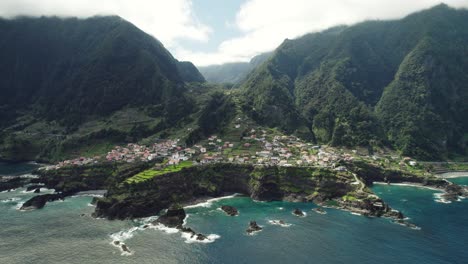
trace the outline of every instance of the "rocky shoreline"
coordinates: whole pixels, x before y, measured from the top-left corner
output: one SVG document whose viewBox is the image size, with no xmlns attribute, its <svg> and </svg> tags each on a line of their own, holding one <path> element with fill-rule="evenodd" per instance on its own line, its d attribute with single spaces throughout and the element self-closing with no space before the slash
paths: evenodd
<svg viewBox="0 0 468 264">
<path fill-rule="evenodd" d="M 40 171 L 38 179 L 31 179 L 29 190 L 40 190 L 40 187 L 55 189 L 56 193 L 39 195 L 32 198 L 23 205 L 22 210 L 41 209 L 47 202 L 63 199 L 78 192 L 105 188 L 107 192 L 103 197 L 92 200 L 96 206 L 93 216 L 111 219 L 123 219 L 145 217 L 155 215 L 165 208 L 171 208 L 178 204 L 209 203 L 220 198 L 207 199 L 207 197 L 221 197 L 227 193 L 241 193 L 260 201 L 270 201 L 281 200 L 295 202 L 312 202 L 324 208 L 334 208 L 369 217 L 387 217 L 400 224 L 410 226 L 402 213 L 394 210 L 367 188 L 375 182 L 384 182 L 392 184 L 409 184 L 443 191 L 442 199 L 455 200 L 461 197 L 468 197 L 467 188 L 436 178 L 424 178 L 403 172 L 387 170 L 364 163 L 344 163 L 348 171 L 334 171 L 322 168 L 300 167 L 266 167 L 232 164 L 218 164 L 194 167 L 178 172 L 165 174 L 139 184 L 121 185 L 122 181 L 147 167 L 147 164 L 134 165 L 106 165 L 64 168 L 56 171 Z M 239 213 L 236 208 L 222 205 L 221 209 L 229 216 L 234 216 Z M 175 227 L 184 232 L 203 240 L 202 236 L 190 229 L 184 229 L 179 222 Z M 304 217 L 305 213 L 299 210 L 295 215 Z M 163 217 L 158 221 L 170 220 L 169 216 Z"/>
</svg>

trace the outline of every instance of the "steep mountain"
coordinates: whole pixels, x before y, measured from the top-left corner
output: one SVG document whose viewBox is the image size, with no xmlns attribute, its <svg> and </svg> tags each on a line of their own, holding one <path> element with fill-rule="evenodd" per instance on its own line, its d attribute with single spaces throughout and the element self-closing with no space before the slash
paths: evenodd
<svg viewBox="0 0 468 264">
<path fill-rule="evenodd" d="M 135 140 L 173 126 L 198 109 L 187 95 L 186 82 L 201 82 L 205 80 L 191 62 L 178 62 L 158 40 L 142 31 L 130 23 L 115 16 L 84 19 L 70 18 L 65 19 L 53 17 L 29 18 L 25 17 L 10 20 L 0 19 L 0 95 L 0 156 L 14 156 L 21 152 L 28 160 L 41 152 L 50 154 L 50 148 L 71 149 L 82 145 L 87 142 L 92 145 L 95 138 L 112 141 Z"/>
<path fill-rule="evenodd" d="M 225 64 L 205 66 L 199 67 L 198 68 L 207 81 L 214 83 L 222 84 L 227 83 L 233 84 L 237 84 L 243 81 L 251 71 L 264 62 L 271 56 L 272 52 L 267 52 L 258 55 L 254 57 L 248 62 L 225 63 Z"/>
<path fill-rule="evenodd" d="M 186 61 L 178 61 L 177 64 L 177 68 L 180 75 L 182 79 L 186 82 L 205 82 L 205 78 L 203 76 L 195 66 L 192 62 Z"/>
<path fill-rule="evenodd" d="M 117 17 L 97 17 L 83 20 L 73 19 L 47 18 L 23 18 L 12 20 L 0 20 L 1 47 L 2 59 L 0 66 L 0 90 L 3 95 L 0 100 L 3 109 L 10 107 L 17 109 L 27 106 L 50 118 L 59 119 L 66 115 L 66 122 L 80 122 L 83 115 L 99 115 L 108 114 L 129 104 L 163 104 L 171 100 L 184 100 L 179 96 L 183 91 L 184 76 L 189 76 L 191 71 L 198 73 L 195 68 L 179 67 L 177 62 L 159 41 L 146 34 L 131 24 Z M 178 68 L 185 68 L 182 75 Z"/>
<path fill-rule="evenodd" d="M 294 40 L 285 40 L 270 59 L 256 69 L 242 85 L 244 97 L 244 109 L 258 122 L 292 131 L 302 126 L 307 126 L 319 142 L 345 146 L 391 144 L 404 154 L 424 159 L 436 159 L 455 153 L 467 155 L 468 127 L 468 115 L 466 102 L 468 102 L 468 56 L 468 11 L 463 9 L 457 10 L 443 4 L 412 14 L 400 20 L 386 21 L 368 21 L 351 26 L 336 27 L 322 32 L 309 34 Z"/>
</svg>

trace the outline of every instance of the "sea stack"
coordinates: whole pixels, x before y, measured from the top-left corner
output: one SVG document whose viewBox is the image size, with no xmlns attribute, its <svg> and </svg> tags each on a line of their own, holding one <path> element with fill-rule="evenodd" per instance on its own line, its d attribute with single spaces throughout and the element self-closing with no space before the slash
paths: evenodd
<svg viewBox="0 0 468 264">
<path fill-rule="evenodd" d="M 249 234 L 253 234 L 251 233 L 257 232 L 262 230 L 262 227 L 259 226 L 256 222 L 257 221 L 250 221 L 248 229 L 245 231 Z"/>
<path fill-rule="evenodd" d="M 171 206 L 164 215 L 160 216 L 157 220 L 153 222 L 153 224 L 158 223 L 160 223 L 168 227 L 175 228 L 180 228 L 183 224 L 183 220 L 185 219 L 186 215 L 186 214 L 183 208 L 179 206 Z"/>
<path fill-rule="evenodd" d="M 297 207 L 293 212 L 294 215 L 298 216 L 302 216 L 302 217 L 306 215 L 299 209 Z"/>
<path fill-rule="evenodd" d="M 238 211 L 235 207 L 226 205 L 222 205 L 224 206 L 221 206 L 221 208 L 226 214 L 230 216 L 234 216 L 238 215 Z"/>
</svg>

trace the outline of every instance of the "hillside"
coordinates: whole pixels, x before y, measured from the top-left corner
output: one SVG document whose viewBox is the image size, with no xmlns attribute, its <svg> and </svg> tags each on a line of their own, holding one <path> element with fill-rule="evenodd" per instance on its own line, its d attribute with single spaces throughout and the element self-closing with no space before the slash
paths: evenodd
<svg viewBox="0 0 468 264">
<path fill-rule="evenodd" d="M 227 83 L 232 84 L 238 84 L 245 80 L 245 79 L 251 71 L 264 62 L 271 56 L 272 52 L 266 52 L 268 53 L 263 53 L 254 57 L 248 62 L 224 63 L 226 64 L 204 66 L 198 67 L 201 73 L 205 78 L 209 82 L 223 84 Z"/>
<path fill-rule="evenodd" d="M 369 21 L 350 26 L 337 27 L 321 32 L 309 34 L 294 40 L 287 40 L 275 50 L 272 58 L 257 68 L 242 85 L 245 111 L 259 123 L 293 132 L 306 126 L 319 142 L 343 146 L 374 146 L 391 144 L 404 154 L 423 159 L 436 159 L 445 158 L 449 155 L 466 155 L 468 136 L 468 86 L 467 81 L 468 11 L 454 9 L 442 4 L 427 10 L 412 14 L 400 20 L 386 21 Z"/>
<path fill-rule="evenodd" d="M 194 99 L 187 95 L 187 82 L 205 82 L 197 69 L 189 62 L 179 62 L 169 53 L 159 41 L 119 17 L 95 17 L 87 19 L 46 17 L 36 18 L 20 18 L 9 20 L 0 19 L 0 33 L 2 37 L 0 44 L 0 94 L 0 158 L 27 159 L 58 155 L 72 149 L 76 155 L 82 152 L 79 148 L 87 144 L 97 148 L 106 147 L 106 143 L 137 140 L 175 126 L 181 120 L 194 113 L 202 106 L 194 105 Z"/>
</svg>

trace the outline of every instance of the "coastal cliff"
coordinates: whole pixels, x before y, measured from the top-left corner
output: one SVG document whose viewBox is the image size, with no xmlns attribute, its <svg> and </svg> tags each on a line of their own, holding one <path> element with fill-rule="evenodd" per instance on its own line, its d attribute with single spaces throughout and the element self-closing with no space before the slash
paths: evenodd
<svg viewBox="0 0 468 264">
<path fill-rule="evenodd" d="M 111 219 L 124 219 L 154 215 L 174 204 L 186 204 L 199 198 L 208 197 L 218 197 L 226 193 L 241 193 L 249 196 L 253 199 L 264 201 L 282 200 L 308 202 L 314 202 L 318 204 L 345 209 L 352 211 L 356 210 L 363 214 L 381 216 L 390 214 L 391 209 L 376 196 L 362 182 L 358 182 L 351 171 L 340 171 L 324 168 L 302 167 L 271 167 L 231 164 L 214 164 L 212 165 L 190 167 L 177 172 L 160 175 L 144 182 L 130 184 L 126 183 L 115 185 L 109 189 L 106 197 L 97 199 L 95 216 Z M 380 203 L 377 207 L 373 208 L 375 203 Z"/>
<path fill-rule="evenodd" d="M 163 174 L 141 181 L 128 181 L 131 177 L 148 169 L 155 164 L 144 163 L 138 164 L 118 163 L 100 164 L 78 167 L 67 167 L 55 170 L 38 170 L 39 178 L 34 179 L 34 183 L 41 183 L 57 192 L 61 199 L 80 191 L 106 189 L 107 193 L 104 197 L 95 199 L 96 208 L 93 216 L 111 219 L 128 219 L 155 215 L 172 206 L 192 203 L 208 197 L 218 197 L 231 193 L 239 193 L 250 196 L 253 200 L 266 201 L 282 200 L 296 202 L 313 202 L 321 206 L 337 208 L 368 216 L 387 217 L 400 221 L 404 218 L 402 213 L 393 209 L 368 188 L 375 182 L 398 183 L 410 183 L 438 189 L 444 193 L 442 198 L 455 201 L 460 196 L 468 196 L 466 188 L 448 182 L 442 179 L 431 176 L 425 177 L 407 172 L 383 168 L 364 162 L 342 162 L 338 168 L 260 166 L 225 163 L 186 167 L 180 170 Z M 38 201 L 50 201 L 50 197 L 35 196 L 30 203 Z"/>
</svg>

